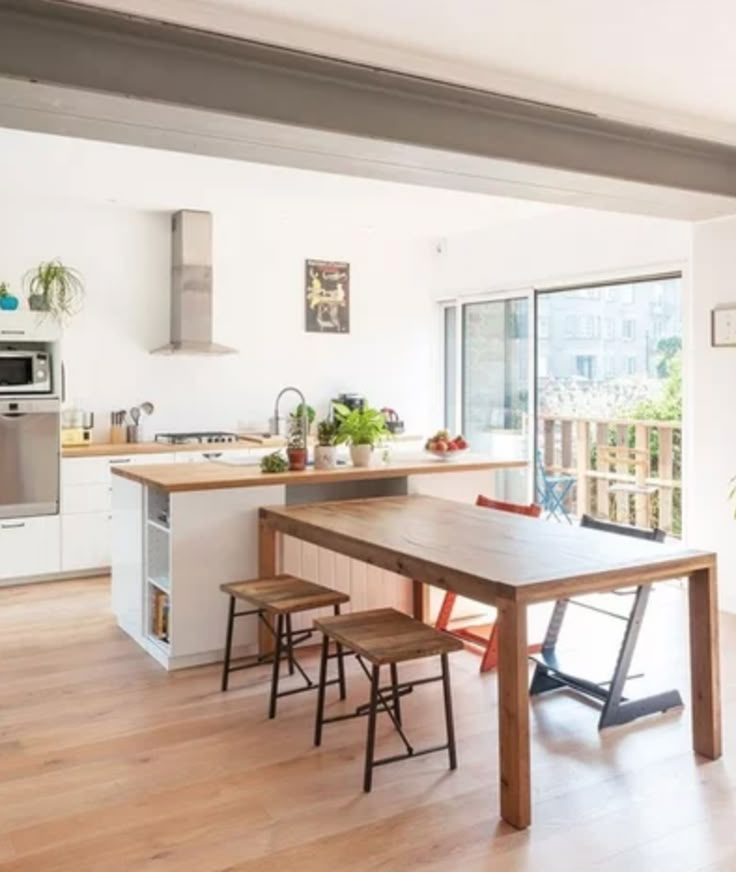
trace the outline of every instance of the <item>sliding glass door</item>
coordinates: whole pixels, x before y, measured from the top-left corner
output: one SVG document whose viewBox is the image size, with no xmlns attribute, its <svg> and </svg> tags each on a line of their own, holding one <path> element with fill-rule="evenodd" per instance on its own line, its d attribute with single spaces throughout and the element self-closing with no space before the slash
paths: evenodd
<svg viewBox="0 0 736 872">
<path fill-rule="evenodd" d="M 449 306 L 445 310 L 445 416 L 448 429 L 462 431 L 474 451 L 496 458 L 528 460 L 531 454 L 530 399 L 530 383 L 532 367 L 530 324 L 531 303 L 528 296 L 511 298 L 496 298 Z M 498 496 L 509 500 L 528 501 L 528 476 L 518 471 L 511 471 L 504 474 L 499 482 Z"/>
</svg>

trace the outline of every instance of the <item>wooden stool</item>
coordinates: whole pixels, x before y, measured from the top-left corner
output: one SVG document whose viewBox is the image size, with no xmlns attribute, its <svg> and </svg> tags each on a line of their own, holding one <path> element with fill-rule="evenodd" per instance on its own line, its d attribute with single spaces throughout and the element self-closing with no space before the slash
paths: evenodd
<svg viewBox="0 0 736 872">
<path fill-rule="evenodd" d="M 367 741 L 364 774 L 364 791 L 371 792 L 373 767 L 444 750 L 448 750 L 450 770 L 457 766 L 448 658 L 448 653 L 463 650 L 462 642 L 391 608 L 386 608 L 316 619 L 313 625 L 323 633 L 314 745 L 320 746 L 324 724 L 368 715 Z M 416 750 L 412 747 L 403 732 L 400 699 L 416 686 L 442 680 L 447 738 L 447 744 Z M 327 665 L 330 638 L 354 655 L 372 685 L 368 706 L 359 706 L 354 713 L 325 718 L 324 709 Z M 406 753 L 374 760 L 376 717 L 379 709 L 387 713 L 405 745 Z M 400 683 L 396 664 L 438 655 L 441 659 L 441 675 Z M 390 665 L 391 683 L 389 687 L 380 687 L 380 669 L 386 665 Z M 366 660 L 372 664 L 370 671 L 365 664 Z"/>
<path fill-rule="evenodd" d="M 301 630 L 296 633 L 292 631 L 291 614 L 332 606 L 336 616 L 340 616 L 340 605 L 350 600 L 348 595 L 293 576 L 283 574 L 270 578 L 256 579 L 223 584 L 220 589 L 230 595 L 229 612 L 221 690 L 227 692 L 230 672 L 256 667 L 266 662 L 273 662 L 269 710 L 269 718 L 275 717 L 278 698 L 314 689 L 316 685 L 300 665 L 294 654 L 294 648 L 312 637 L 314 629 Z M 257 615 L 275 638 L 275 650 L 273 655 L 258 655 L 247 663 L 231 666 L 232 641 L 235 617 Z M 285 650 L 291 676 L 296 669 L 304 679 L 306 686 L 285 691 L 278 691 L 281 660 Z M 339 644 L 335 654 L 327 656 L 338 658 L 338 678 L 327 683 L 331 684 L 340 683 L 340 699 L 345 699 L 346 691 L 342 650 Z M 238 599 L 250 603 L 254 608 L 245 611 L 235 612 L 235 604 Z"/>
</svg>

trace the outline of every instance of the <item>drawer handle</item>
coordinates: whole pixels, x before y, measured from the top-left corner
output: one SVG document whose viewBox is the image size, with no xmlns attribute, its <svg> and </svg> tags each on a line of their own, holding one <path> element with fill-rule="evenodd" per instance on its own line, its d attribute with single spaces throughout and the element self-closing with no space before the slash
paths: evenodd
<svg viewBox="0 0 736 872">
<path fill-rule="evenodd" d="M 26 331 L 18 329 L 13 330 L 9 329 L 0 330 L 0 335 L 13 336 L 24 336 Z"/>
<path fill-rule="evenodd" d="M 131 462 L 131 458 L 125 458 L 127 459 L 110 460 L 109 463 L 111 465 L 117 465 L 126 464 Z"/>
<path fill-rule="evenodd" d="M 17 529 L 25 527 L 25 522 L 20 522 L 18 523 L 6 523 L 0 524 L 0 529 Z"/>
</svg>

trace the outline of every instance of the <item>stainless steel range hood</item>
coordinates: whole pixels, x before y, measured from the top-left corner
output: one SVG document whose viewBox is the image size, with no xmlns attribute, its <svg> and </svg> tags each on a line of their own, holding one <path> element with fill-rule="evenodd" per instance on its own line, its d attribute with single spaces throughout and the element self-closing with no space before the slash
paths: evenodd
<svg viewBox="0 0 736 872">
<path fill-rule="evenodd" d="M 168 344 L 153 350 L 152 354 L 219 355 L 237 353 L 236 349 L 213 342 L 212 332 L 213 280 L 212 251 L 212 214 L 207 212 L 183 210 L 172 215 L 172 260 L 170 340 Z"/>
</svg>

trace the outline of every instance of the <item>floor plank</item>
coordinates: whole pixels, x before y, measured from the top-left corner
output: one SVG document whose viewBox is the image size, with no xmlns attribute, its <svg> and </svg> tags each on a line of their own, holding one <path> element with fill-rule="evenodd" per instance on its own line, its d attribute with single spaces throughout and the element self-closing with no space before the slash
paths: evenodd
<svg viewBox="0 0 736 872">
<path fill-rule="evenodd" d="M 321 750 L 311 748 L 314 697 L 303 695 L 283 700 L 277 721 L 266 719 L 267 669 L 234 675 L 232 692 L 220 694 L 217 666 L 167 674 L 118 630 L 110 614 L 107 578 L 0 589 L 0 869 L 4 872 L 174 872 L 269 872 L 293 867 L 306 872 L 483 870 L 566 872 L 571 868 L 633 872 L 666 868 L 670 872 L 722 872 L 736 868 L 732 834 L 736 799 L 736 753 L 728 743 L 728 727 L 736 713 L 736 671 L 724 657 L 725 757 L 708 764 L 691 754 L 688 712 L 676 712 L 598 734 L 596 710 L 563 692 L 533 702 L 531 716 L 534 826 L 523 834 L 498 821 L 496 683 L 494 674 L 478 675 L 478 658 L 464 652 L 452 658 L 460 769 L 449 774 L 443 754 L 377 770 L 373 794 L 361 793 L 364 721 L 327 726 Z M 643 692 L 675 685 L 688 694 L 685 593 L 673 585 L 654 597 L 641 642 L 648 675 L 630 686 Z M 439 687 L 428 686 L 409 696 L 403 706 L 406 725 L 417 745 L 442 740 Z M 586 618 L 572 630 L 572 638 L 602 645 L 611 641 Z M 349 668 L 349 703 L 365 699 L 364 678 Z M 736 645 L 736 616 L 722 616 L 723 649 Z M 377 734 L 381 753 L 397 748 L 395 736 L 386 722 Z M 405 667 L 429 675 L 433 665 Z"/>
</svg>

